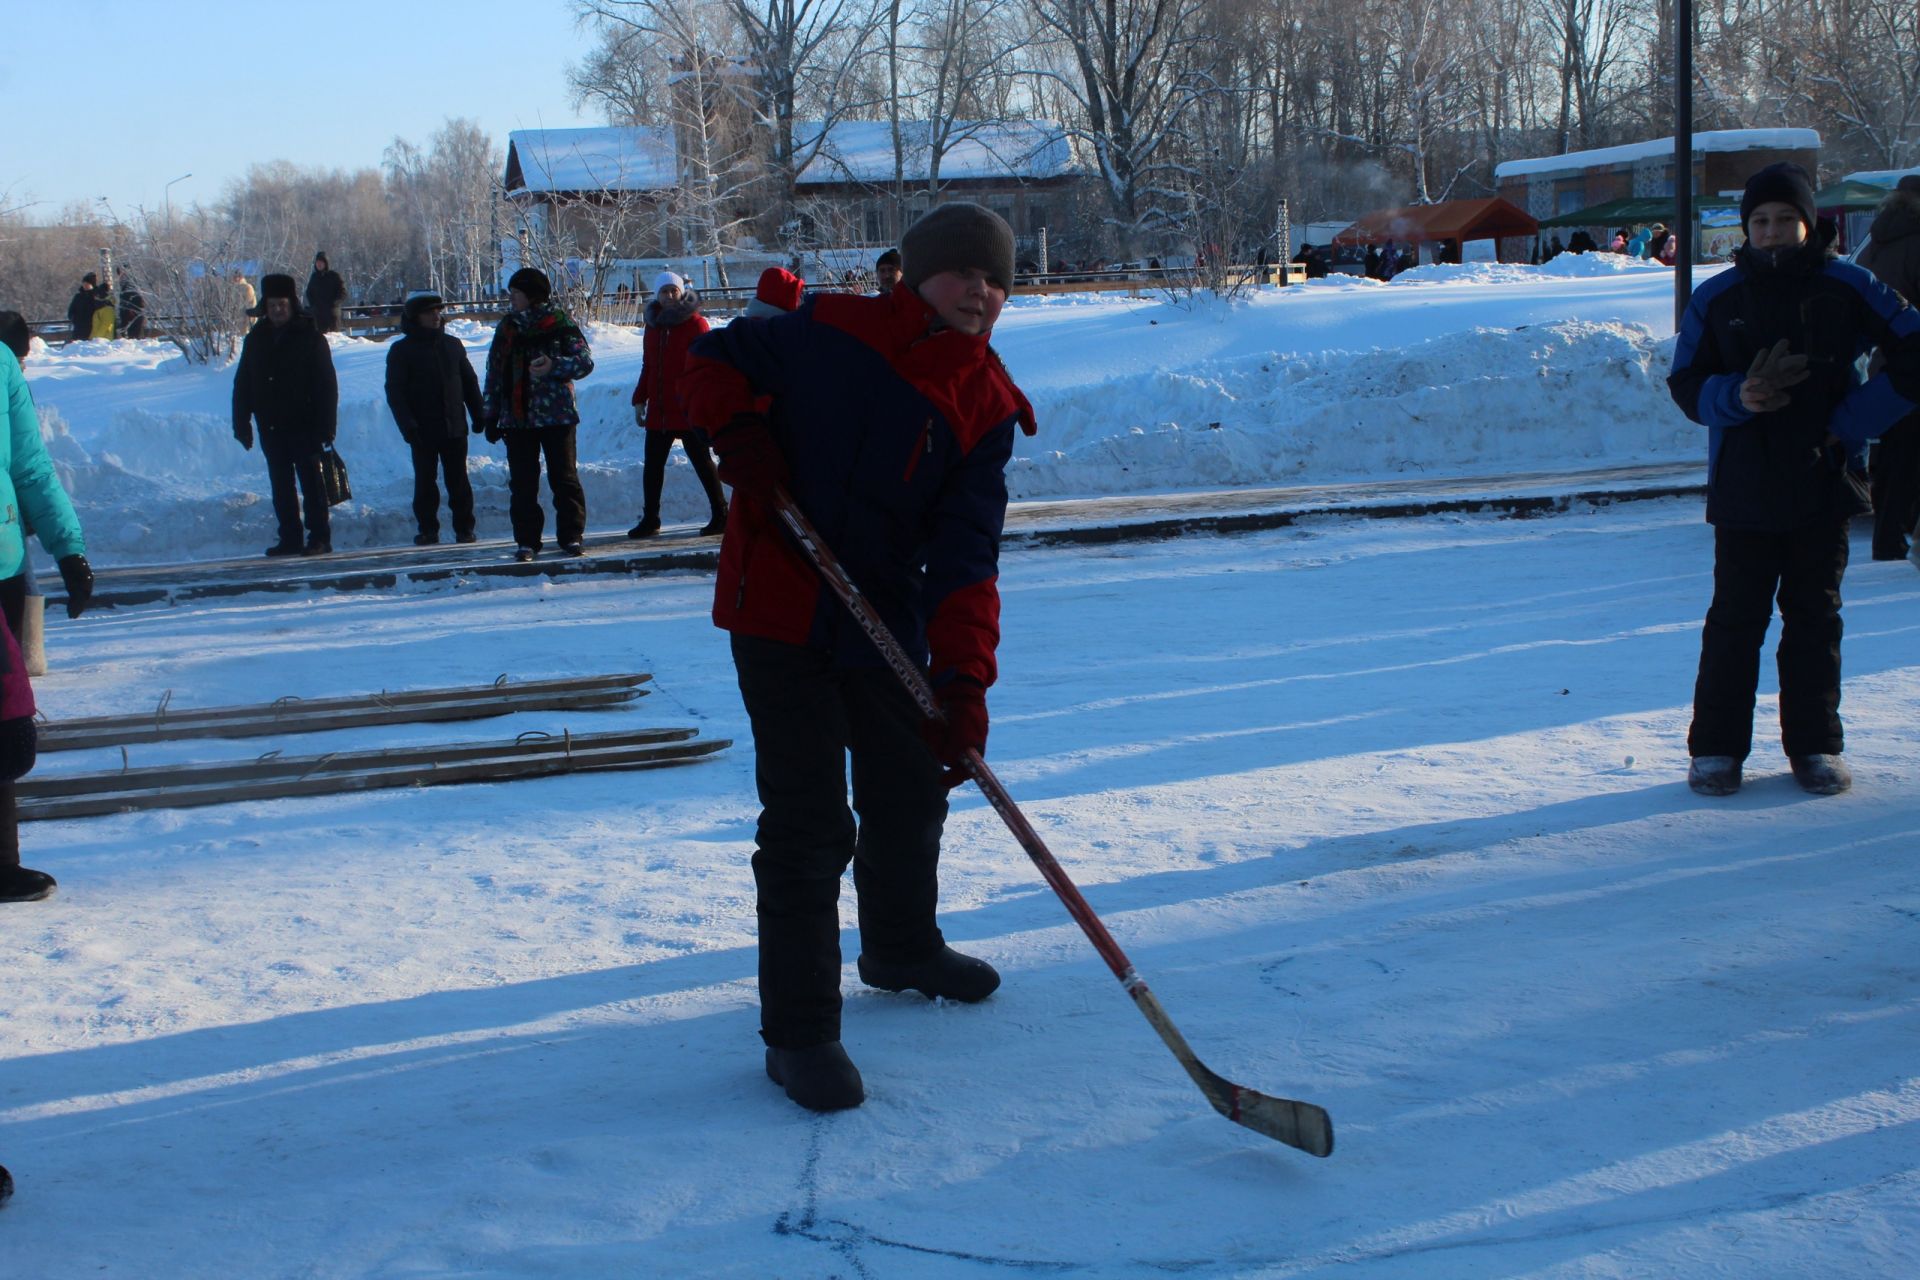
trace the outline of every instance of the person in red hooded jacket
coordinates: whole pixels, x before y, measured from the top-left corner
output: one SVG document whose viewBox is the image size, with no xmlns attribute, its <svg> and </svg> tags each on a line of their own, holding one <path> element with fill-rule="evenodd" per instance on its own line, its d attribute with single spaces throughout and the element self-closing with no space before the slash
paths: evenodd
<svg viewBox="0 0 1920 1280">
<path fill-rule="evenodd" d="M 976 204 L 948 203 L 929 211 L 902 238 L 903 279 L 888 296 L 813 295 L 791 314 L 740 318 L 694 343 L 682 384 L 691 422 L 715 431 L 721 478 L 735 487 L 716 582 L 714 622 L 727 631 L 753 736 L 760 814 L 752 863 L 757 889 L 760 993 L 767 1073 L 797 1104 L 823 1112 L 860 1105 L 865 1085 L 842 1046 L 838 898 L 841 876 L 853 864 L 861 947 L 857 970 L 867 986 L 965 1002 L 983 1001 L 1000 983 L 992 965 L 949 948 L 936 921 L 940 845 L 949 788 L 960 780 L 966 750 L 984 750 L 999 631 L 997 559 L 1007 499 L 1005 474 L 1017 426 L 1033 431 L 1031 409 L 987 343 L 1014 275 L 1013 233 L 1001 218 Z M 909 654 L 924 664 L 945 714 L 939 725 L 927 721 L 873 645 L 775 520 L 775 490 L 789 492 Z"/>
<path fill-rule="evenodd" d="M 700 298 L 677 273 L 662 271 L 654 281 L 654 296 L 644 309 L 643 366 L 632 396 L 636 423 L 647 430 L 643 462 L 643 509 L 637 524 L 627 532 L 630 539 L 656 536 L 661 529 L 660 506 L 667 463 L 674 441 L 678 438 L 709 500 L 710 520 L 699 532 L 705 536 L 718 535 L 725 527 L 727 504 L 715 471 L 707 434 L 690 426 L 678 391 L 688 347 L 711 327 L 700 311 Z"/>
</svg>

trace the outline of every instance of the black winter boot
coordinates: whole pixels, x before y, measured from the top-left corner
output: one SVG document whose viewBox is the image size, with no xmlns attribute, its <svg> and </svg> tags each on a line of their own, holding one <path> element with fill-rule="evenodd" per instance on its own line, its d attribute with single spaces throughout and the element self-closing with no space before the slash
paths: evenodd
<svg viewBox="0 0 1920 1280">
<path fill-rule="evenodd" d="M 930 999 L 941 998 L 969 1003 L 985 1000 L 1000 985 L 1000 977 L 990 964 L 980 959 L 969 957 L 943 946 L 942 950 L 926 960 L 911 964 L 891 964 L 862 954 L 856 962 L 860 978 L 869 987 L 896 992 L 914 989 Z"/>
<path fill-rule="evenodd" d="M 1851 788 L 1852 778 L 1850 769 L 1840 754 L 1809 754 L 1790 758 L 1790 765 L 1794 778 L 1803 789 L 1814 795 L 1833 795 L 1842 793 Z"/>
<path fill-rule="evenodd" d="M 0 868 L 0 903 L 27 902 L 45 899 L 53 893 L 57 882 L 50 875 L 36 870 L 15 865 Z"/>
<path fill-rule="evenodd" d="M 1691 758 L 1688 777 L 1689 787 L 1698 794 L 1717 797 L 1732 795 L 1739 790 L 1742 782 L 1742 762 L 1731 756 L 1700 756 Z"/>
<path fill-rule="evenodd" d="M 661 531 L 662 523 L 657 515 L 643 514 L 637 523 L 627 532 L 630 539 L 648 538 L 656 535 Z"/>
<path fill-rule="evenodd" d="M 859 1106 L 864 1100 L 863 1080 L 838 1040 L 832 1042 L 795 1049 L 767 1047 L 765 1060 L 768 1077 L 783 1087 L 788 1097 L 803 1107 L 817 1111 L 835 1111 Z"/>
</svg>

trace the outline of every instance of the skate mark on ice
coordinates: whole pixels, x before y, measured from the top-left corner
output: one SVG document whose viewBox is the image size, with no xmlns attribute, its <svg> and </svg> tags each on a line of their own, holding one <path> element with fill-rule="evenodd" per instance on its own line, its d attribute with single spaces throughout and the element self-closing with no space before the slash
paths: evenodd
<svg viewBox="0 0 1920 1280">
<path fill-rule="evenodd" d="M 868 1267 L 860 1255 L 864 1248 L 879 1248 L 978 1263 L 1003 1269 L 1060 1273 L 1083 1269 L 1076 1263 L 1015 1258 L 927 1246 L 875 1234 L 858 1224 L 835 1218 L 821 1219 L 818 1215 L 818 1178 L 824 1140 L 832 1119 L 826 1115 L 813 1119 L 800 1181 L 801 1207 L 797 1221 L 793 1211 L 782 1212 L 772 1225 L 775 1235 L 796 1237 L 832 1248 L 861 1280 L 878 1280 L 878 1274 Z"/>
</svg>

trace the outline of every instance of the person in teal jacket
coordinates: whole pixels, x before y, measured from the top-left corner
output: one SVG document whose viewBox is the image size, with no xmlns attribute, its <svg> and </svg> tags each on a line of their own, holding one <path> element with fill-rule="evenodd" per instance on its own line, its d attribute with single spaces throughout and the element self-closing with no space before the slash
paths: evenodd
<svg viewBox="0 0 1920 1280">
<path fill-rule="evenodd" d="M 55 558 L 67 590 L 68 617 L 78 617 L 90 600 L 94 584 L 80 524 L 48 456 L 21 364 L 29 348 L 28 327 L 17 313 L 0 311 L 0 399 L 6 406 L 7 430 L 0 434 L 0 607 L 10 633 L 17 637 L 24 613 L 26 591 L 23 519 L 30 522 L 45 549 Z M 29 901 L 47 897 L 56 885 L 51 875 L 20 866 L 15 782 L 31 768 L 36 753 L 33 721 L 31 715 L 0 715 L 0 902 Z M 19 661 L 12 646 L 0 645 L 0 669 Z M 0 671 L 0 675 L 24 682 L 24 672 Z"/>
</svg>

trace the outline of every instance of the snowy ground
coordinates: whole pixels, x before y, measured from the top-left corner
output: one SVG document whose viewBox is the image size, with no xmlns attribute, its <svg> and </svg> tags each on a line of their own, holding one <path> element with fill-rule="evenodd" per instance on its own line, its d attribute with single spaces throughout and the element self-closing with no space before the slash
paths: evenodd
<svg viewBox="0 0 1920 1280">
<path fill-rule="evenodd" d="M 1919 581 L 1909 565 L 1857 563 L 1849 578 L 1846 703 L 1856 790 L 1815 800 L 1795 789 L 1770 745 L 1771 687 L 1746 792 L 1708 803 L 1683 786 L 1685 716 L 1711 554 L 1696 503 L 1666 502 L 1522 522 L 1471 518 L 1321 524 L 1267 535 L 1010 555 L 991 758 L 1206 1062 L 1235 1080 L 1329 1107 L 1340 1145 L 1322 1162 L 1258 1138 L 1210 1113 L 974 790 L 957 793 L 944 881 L 947 929 L 1006 975 L 991 1002 L 960 1008 L 847 986 L 846 1039 L 871 1095 L 861 1110 L 820 1119 L 793 1108 L 760 1071 L 748 848 L 754 809 L 744 720 L 701 579 L 583 580 L 436 594 L 270 599 L 56 621 L 42 702 L 53 717 L 147 706 L 170 688 L 178 706 L 561 673 L 650 668 L 659 688 L 635 710 L 472 726 L 474 738 L 519 728 L 688 722 L 741 743 L 716 761 L 670 772 L 305 800 L 28 826 L 26 850 L 63 883 L 50 902 L 4 909 L 11 973 L 1 990 L 0 1151 L 21 1191 L 0 1217 L 0 1275 L 26 1277 L 1122 1276 L 1295 1277 L 1884 1277 L 1914 1274 L 1920 1230 L 1920 987 L 1913 964 L 1920 927 Z M 135 762 L 323 747 L 318 740 L 136 749 Z"/>
<path fill-rule="evenodd" d="M 1014 299 L 996 333 L 996 346 L 1037 407 L 1041 434 L 1019 440 L 1009 484 L 1018 499 L 1430 475 L 1495 474 L 1699 458 L 1701 433 L 1674 411 L 1663 384 L 1672 351 L 1672 272 L 1610 255 L 1566 256 L 1545 267 L 1483 265 L 1422 267 L 1386 285 L 1342 276 L 1226 303 L 1089 294 Z M 263 462 L 231 439 L 231 368 L 191 368 L 163 342 L 82 343 L 34 353 L 26 367 L 62 476 L 77 504 L 96 567 L 259 552 L 273 536 Z M 339 447 L 352 472 L 355 501 L 334 511 L 336 548 L 407 544 L 413 535 L 410 459 L 383 400 L 384 343 L 335 337 L 334 356 L 342 387 Z M 638 330 L 595 327 L 596 372 L 578 385 L 583 421 L 578 444 L 592 530 L 624 530 L 638 514 L 643 440 L 627 402 L 641 366 Z M 504 450 L 475 439 L 471 463 L 484 535 L 507 532 Z M 668 522 L 705 521 L 705 502 L 677 450 L 664 499 Z M 474 322 L 454 325 L 481 368 L 489 331 Z"/>
</svg>

